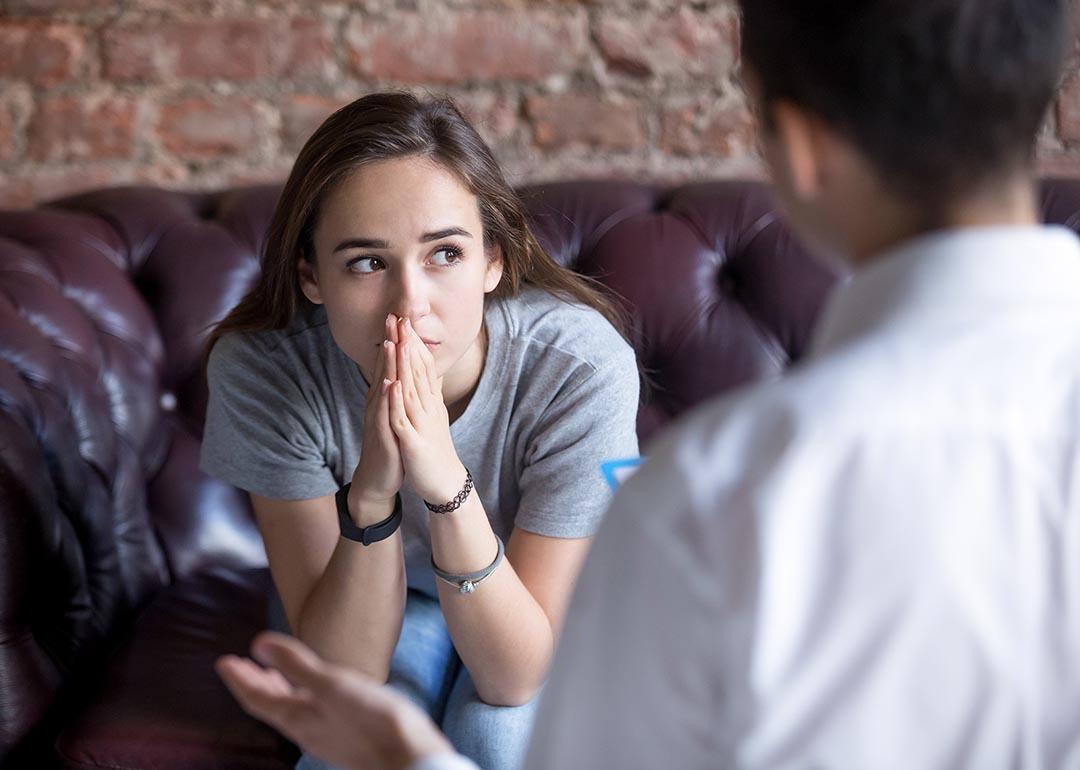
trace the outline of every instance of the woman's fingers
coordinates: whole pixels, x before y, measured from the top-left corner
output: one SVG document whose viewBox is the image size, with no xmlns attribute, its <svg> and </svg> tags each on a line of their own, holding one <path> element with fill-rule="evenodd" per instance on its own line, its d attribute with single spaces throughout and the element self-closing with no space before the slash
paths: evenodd
<svg viewBox="0 0 1080 770">
<path fill-rule="evenodd" d="M 379 386 L 381 393 L 378 403 L 375 410 L 374 417 L 379 426 L 379 433 L 383 438 L 384 442 L 388 448 L 394 448 L 396 457 L 396 450 L 395 435 L 390 423 L 390 402 L 389 389 L 392 383 L 389 379 L 385 379 L 380 382 Z"/>
<path fill-rule="evenodd" d="M 387 340 L 383 342 L 383 351 L 385 363 L 385 369 L 383 377 L 392 381 L 396 379 L 398 370 L 397 364 L 398 362 L 397 345 L 391 340 Z"/>
<path fill-rule="evenodd" d="M 410 327 L 408 333 L 410 344 L 410 364 L 413 370 L 414 385 L 418 396 L 430 394 L 430 383 L 427 368 L 422 355 L 426 350 L 426 346 L 423 342 Z"/>
<path fill-rule="evenodd" d="M 414 354 L 415 342 L 405 331 L 403 327 L 399 331 L 402 342 L 398 345 L 397 366 L 397 378 L 403 386 L 403 393 L 406 405 L 409 409 L 412 416 L 420 406 L 417 391 L 418 384 L 413 358 Z"/>
<path fill-rule="evenodd" d="M 380 402 L 385 401 L 385 390 L 381 385 L 392 375 L 387 371 L 396 369 L 396 357 L 388 346 L 393 344 L 385 341 L 379 346 L 379 351 L 377 355 L 375 372 L 367 391 L 367 413 L 369 417 L 380 412 Z"/>
<path fill-rule="evenodd" d="M 386 341 L 381 345 L 381 350 L 387 352 L 383 357 L 384 364 L 382 376 L 374 380 L 369 387 L 368 396 L 368 403 L 365 420 L 369 422 L 377 437 L 381 440 L 384 449 L 392 457 L 396 456 L 396 443 L 394 433 L 389 424 L 389 387 L 396 370 L 396 354 L 393 343 Z"/>
<path fill-rule="evenodd" d="M 397 332 L 399 320 L 398 317 L 391 313 L 387 315 L 384 325 L 385 327 L 385 338 L 396 344 L 400 342 L 401 340 Z"/>
<path fill-rule="evenodd" d="M 367 403 L 370 404 L 373 400 L 378 392 L 378 385 L 385 376 L 385 345 L 380 345 L 377 350 L 374 371 L 368 387 L 367 396 Z"/>
<path fill-rule="evenodd" d="M 392 383 L 388 388 L 389 414 L 390 426 L 399 440 L 403 442 L 410 442 L 414 439 L 416 432 L 407 412 L 403 390 L 403 383 L 399 380 Z"/>
<path fill-rule="evenodd" d="M 406 319 L 405 326 L 408 337 L 414 344 L 414 367 L 416 371 L 416 385 L 418 392 L 435 394 L 434 386 L 435 374 L 435 368 L 434 359 L 429 349 L 412 326 L 410 321 Z"/>
</svg>

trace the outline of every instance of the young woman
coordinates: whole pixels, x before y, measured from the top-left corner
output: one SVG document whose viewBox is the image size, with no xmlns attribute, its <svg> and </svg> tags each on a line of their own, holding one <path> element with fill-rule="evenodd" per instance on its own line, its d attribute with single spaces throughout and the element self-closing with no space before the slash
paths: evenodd
<svg viewBox="0 0 1080 770">
<path fill-rule="evenodd" d="M 531 234 L 521 205 L 480 137 L 449 101 L 422 101 L 406 94 L 376 94 L 359 99 L 330 117 L 304 145 L 276 207 L 256 285 L 214 331 L 208 364 L 209 400 L 201 464 L 205 470 L 249 491 L 288 629 L 325 657 L 402 688 L 427 710 L 460 750 L 486 768 L 516 768 L 528 737 L 533 703 L 546 672 L 572 586 L 609 495 L 599 468 L 603 461 L 636 455 L 638 373 L 633 352 L 617 331 L 614 309 L 588 282 L 552 261 Z"/>
</svg>

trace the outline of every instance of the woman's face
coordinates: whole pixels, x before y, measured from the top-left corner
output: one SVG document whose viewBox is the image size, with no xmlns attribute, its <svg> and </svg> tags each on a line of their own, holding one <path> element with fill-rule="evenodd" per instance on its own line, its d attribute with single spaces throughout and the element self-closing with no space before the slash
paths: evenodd
<svg viewBox="0 0 1080 770">
<path fill-rule="evenodd" d="M 371 382 L 379 346 L 385 338 L 385 319 L 389 313 L 410 319 L 413 327 L 432 353 L 439 375 L 446 375 L 478 341 L 483 318 L 484 295 L 495 288 L 502 275 L 501 255 L 485 252 L 478 201 L 453 174 L 429 158 L 411 157 L 372 162 L 353 171 L 323 203 L 314 234 L 316 268 L 300 260 L 301 287 L 309 300 L 325 306 L 333 339 Z"/>
</svg>

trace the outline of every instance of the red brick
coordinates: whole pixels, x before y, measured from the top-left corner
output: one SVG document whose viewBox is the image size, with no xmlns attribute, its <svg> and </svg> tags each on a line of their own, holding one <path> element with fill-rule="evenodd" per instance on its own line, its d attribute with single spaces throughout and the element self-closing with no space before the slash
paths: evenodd
<svg viewBox="0 0 1080 770">
<path fill-rule="evenodd" d="M 564 94 L 552 96 L 528 98 L 527 111 L 532 123 L 534 144 L 543 148 L 558 148 L 581 145 L 612 150 L 627 150 L 643 148 L 646 143 L 642 105 L 636 100 L 608 103 L 591 94 Z"/>
<path fill-rule="evenodd" d="M 0 207 L 16 208 L 23 207 L 88 190 L 114 185 L 131 183 L 130 168 L 123 168 L 114 163 L 93 163 L 39 171 L 30 176 L 19 177 L 12 183 L 0 185 Z"/>
<path fill-rule="evenodd" d="M 347 102 L 346 100 L 336 99 L 319 95 L 295 94 L 285 99 L 281 107 L 282 129 L 282 141 L 284 149 L 291 153 L 297 153 L 311 135 L 327 117 Z"/>
<path fill-rule="evenodd" d="M 157 134 L 164 148 L 182 158 L 196 160 L 223 156 L 244 154 L 254 146 L 259 137 L 259 126 L 251 100 L 233 99 L 220 103 L 194 98 L 171 103 L 163 106 L 156 127 Z"/>
<path fill-rule="evenodd" d="M 135 127 L 136 107 L 133 101 L 120 97 L 92 97 L 55 96 L 42 98 L 39 102 L 28 129 L 28 155 L 37 161 L 60 162 L 82 159 L 94 160 L 116 158 L 132 158 L 135 152 Z"/>
<path fill-rule="evenodd" d="M 738 18 L 733 8 L 721 6 L 703 12 L 685 7 L 666 15 L 627 16 L 610 12 L 602 13 L 597 24 L 597 41 L 609 69 L 636 77 L 678 78 L 687 76 L 715 80 L 723 79 L 731 74 L 739 58 Z"/>
<path fill-rule="evenodd" d="M 1061 141 L 1080 141 L 1080 74 L 1075 74 L 1066 80 L 1059 93 L 1057 105 L 1058 131 Z"/>
<path fill-rule="evenodd" d="M 445 84 L 484 80 L 529 81 L 577 71 L 584 63 L 587 44 L 587 20 L 584 14 L 533 10 L 521 10 L 510 12 L 486 11 L 432 14 L 402 13 L 387 21 L 355 16 L 347 28 L 345 37 L 354 71 L 362 78 L 407 83 Z"/>
<path fill-rule="evenodd" d="M 5 179 L 0 173 L 0 210 L 19 209 L 31 206 L 34 200 L 31 188 L 28 182 L 22 178 L 13 181 Z"/>
<path fill-rule="evenodd" d="M 16 130 L 12 113 L 10 109 L 5 105 L 0 104 L 0 161 L 10 161 L 16 156 Z"/>
<path fill-rule="evenodd" d="M 68 11 L 81 11 L 103 9 L 112 9 L 120 6 L 118 0 L 6 0 L 6 10 L 10 13 L 50 13 Z"/>
<path fill-rule="evenodd" d="M 280 184 L 286 180 L 292 168 L 292 162 L 287 160 L 279 160 L 269 164 L 260 164 L 254 167 L 248 168 L 228 174 L 224 181 L 224 185 L 231 187 L 235 186 L 242 187 L 270 184 Z M 220 187 L 223 183 L 215 181 L 214 187 Z"/>
<path fill-rule="evenodd" d="M 1051 110 L 1047 114 L 1036 136 L 1036 154 L 1048 154 L 1061 151 L 1063 146 L 1061 141 L 1058 136 L 1056 114 Z"/>
<path fill-rule="evenodd" d="M 708 155 L 737 156 L 749 154 L 754 148 L 754 125 L 749 111 L 742 101 L 722 105 L 711 99 L 666 106 L 661 115 L 661 132 L 660 147 L 665 153 L 690 156 Z"/>
<path fill-rule="evenodd" d="M 1038 157 L 1036 164 L 1037 175 L 1046 176 L 1070 177 L 1075 178 L 1080 177 L 1080 154 L 1049 154 Z"/>
<path fill-rule="evenodd" d="M 477 92 L 456 96 L 454 101 L 465 116 L 489 146 L 495 148 L 509 143 L 520 134 L 522 126 L 517 99 L 508 95 L 489 92 Z"/>
<path fill-rule="evenodd" d="M 141 23 L 113 26 L 105 32 L 103 46 L 106 76 L 113 80 L 151 82 L 174 79 L 248 81 L 279 78 L 318 78 L 328 75 L 333 67 L 330 34 L 320 20 L 301 18 L 274 18 L 270 19 L 226 19 L 210 21 Z"/>
<path fill-rule="evenodd" d="M 1073 69 L 1080 65 L 1080 2 L 1074 0 L 1071 4 L 1071 14 L 1069 32 L 1072 39 L 1072 43 L 1067 52 L 1065 69 Z"/>
<path fill-rule="evenodd" d="M 25 80 L 41 87 L 50 87 L 71 79 L 76 73 L 82 59 L 85 46 L 81 31 L 72 25 L 29 23 L 0 23 L 0 77 Z"/>
</svg>

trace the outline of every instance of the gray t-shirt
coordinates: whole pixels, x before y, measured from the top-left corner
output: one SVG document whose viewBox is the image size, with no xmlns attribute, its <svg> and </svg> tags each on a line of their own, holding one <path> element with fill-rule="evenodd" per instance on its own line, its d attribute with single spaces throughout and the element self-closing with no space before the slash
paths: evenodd
<svg viewBox="0 0 1080 770">
<path fill-rule="evenodd" d="M 532 286 L 511 299 L 489 301 L 485 310 L 488 345 L 482 376 L 464 413 L 451 424 L 451 436 L 461 461 L 469 468 L 493 529 L 505 542 L 514 526 L 541 535 L 568 538 L 592 536 L 610 501 L 610 492 L 600 468 L 602 462 L 637 456 L 636 419 L 640 383 L 633 350 L 601 315 L 590 308 L 566 302 Z M 263 497 L 295 500 L 334 494 L 351 477 L 361 454 L 367 384 L 356 366 L 333 341 L 322 306 L 309 306 L 285 330 L 228 334 L 216 343 L 208 363 L 209 400 L 200 463 L 201 470 Z M 434 595 L 427 508 L 407 484 L 402 490 L 404 514 L 403 533 L 409 587 Z"/>
</svg>

